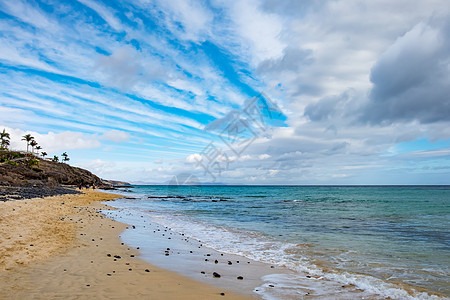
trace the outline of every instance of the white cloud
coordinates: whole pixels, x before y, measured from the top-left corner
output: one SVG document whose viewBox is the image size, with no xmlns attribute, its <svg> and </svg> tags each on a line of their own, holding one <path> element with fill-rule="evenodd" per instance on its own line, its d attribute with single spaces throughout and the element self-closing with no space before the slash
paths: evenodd
<svg viewBox="0 0 450 300">
<path fill-rule="evenodd" d="M 21 109 L 5 107 L 4 106 L 0 106 L 0 119 L 5 125 L 7 124 L 22 125 L 25 121 L 26 120 L 36 117 L 35 114 L 29 111 Z"/>
<path fill-rule="evenodd" d="M 11 43 L 3 38 L 4 39 L 0 39 L 0 60 L 6 61 L 10 64 L 15 65 L 24 66 L 33 68 L 58 74 L 63 74 L 60 70 L 56 69 L 48 64 L 39 60 L 39 59 L 30 54 L 24 53 L 23 54 L 24 50 L 19 48 L 15 45 Z"/>
<path fill-rule="evenodd" d="M 102 136 L 103 139 L 111 141 L 117 143 L 129 141 L 130 135 L 128 132 L 117 130 L 114 129 L 104 133 Z"/>
<path fill-rule="evenodd" d="M 6 127 L 8 126 L 0 126 L 10 133 L 11 143 L 11 149 L 20 150 L 26 150 L 26 142 L 21 139 L 26 134 L 31 134 L 42 148 L 42 151 L 49 153 L 59 151 L 67 151 L 77 149 L 83 149 L 96 148 L 102 146 L 98 139 L 97 135 L 83 134 L 85 133 L 66 131 L 59 133 L 49 132 L 45 134 L 32 131 L 25 131 L 21 129 Z"/>
<path fill-rule="evenodd" d="M 213 18 L 212 12 L 200 4 L 202 2 L 190 0 L 177 0 L 165 1 L 163 0 L 158 3 L 162 9 L 166 11 L 165 18 L 167 28 L 172 31 L 181 38 L 197 42 L 203 41 L 209 33 L 210 23 L 212 22 Z"/>
<path fill-rule="evenodd" d="M 217 162 L 222 163 L 226 163 L 226 165 L 230 163 L 235 161 L 235 157 L 234 156 L 230 156 L 223 154 L 221 154 L 216 158 Z"/>
<path fill-rule="evenodd" d="M 117 172 L 117 165 L 115 162 L 109 161 L 105 161 L 100 159 L 96 159 L 83 163 L 80 164 L 80 167 L 84 168 L 90 171 L 101 178 L 107 179 L 111 179 L 114 178 L 112 174 Z M 114 175 L 117 176 L 118 174 Z"/>
<path fill-rule="evenodd" d="M 0 7 L 6 10 L 10 14 L 15 16 L 24 22 L 32 25 L 38 28 L 48 30 L 53 30 L 59 27 L 55 23 L 48 18 L 37 8 L 26 4 L 21 0 L 5 0 L 0 3 Z"/>
<path fill-rule="evenodd" d="M 334 178 L 343 178 L 348 177 L 348 174 L 341 173 L 339 174 L 332 174 L 331 177 Z"/>
<path fill-rule="evenodd" d="M 130 46 L 125 46 L 115 50 L 113 54 L 108 56 L 103 55 L 99 57 L 96 67 L 99 76 L 110 85 L 127 90 L 134 89 L 132 88 L 142 81 L 148 84 L 153 80 L 161 80 L 169 77 L 166 69 L 162 64 L 160 60 L 154 56 L 146 55 Z"/>
<path fill-rule="evenodd" d="M 423 158 L 430 157 L 450 157 L 450 149 L 442 149 L 438 150 L 434 150 L 416 151 L 404 154 L 401 154 L 401 156 L 410 157 L 425 157 Z"/>
<path fill-rule="evenodd" d="M 203 159 L 201 155 L 197 153 L 193 154 L 192 154 L 187 157 L 186 160 L 189 163 L 197 163 L 201 161 Z"/>
<path fill-rule="evenodd" d="M 255 67 L 262 61 L 266 59 L 271 59 L 280 57 L 286 45 L 281 39 L 283 28 L 281 18 L 277 15 L 265 12 L 260 7 L 260 1 L 254 0 L 248 1 L 216 1 L 216 3 L 226 9 L 233 24 L 230 25 L 232 30 L 241 38 L 240 45 L 241 49 L 239 54 Z"/>
<path fill-rule="evenodd" d="M 196 95 L 199 96 L 203 96 L 205 92 L 198 84 L 198 83 L 185 80 L 181 79 L 175 79 L 177 80 L 168 81 L 168 84 L 176 88 L 181 90 L 190 91 Z"/>
<path fill-rule="evenodd" d="M 118 31 L 121 31 L 123 28 L 122 24 L 119 19 L 114 16 L 114 13 L 111 9 L 104 6 L 96 2 L 89 0 L 76 0 L 79 2 L 92 9 L 113 28 Z"/>
<path fill-rule="evenodd" d="M 253 160 L 253 157 L 251 155 L 245 154 L 240 156 L 239 155 L 238 160 L 241 162 L 251 160 Z"/>
<path fill-rule="evenodd" d="M 262 89 L 279 102 L 288 116 L 288 127 L 271 129 L 270 135 L 258 138 L 240 157 L 229 156 L 230 168 L 222 173 L 222 181 L 240 183 L 251 178 L 255 182 L 276 183 L 345 182 L 389 177 L 380 175 L 383 169 L 397 167 L 409 159 L 413 163 L 434 157 L 439 160 L 436 164 L 446 165 L 447 149 L 405 155 L 385 155 L 390 148 L 401 142 L 427 138 L 431 141 L 450 138 L 447 109 L 448 81 L 448 19 L 450 7 L 442 0 L 396 1 L 286 1 L 266 0 L 232 1 L 214 0 L 207 3 L 200 1 L 122 1 L 112 8 L 106 1 L 80 0 L 87 7 L 74 11 L 72 2 L 54 6 L 54 13 L 47 13 L 30 1 L 1 1 L 0 9 L 13 17 L 0 20 L 0 59 L 6 71 L 0 74 L 0 120 L 10 128 L 31 128 L 39 143 L 51 149 L 67 149 L 100 147 L 100 141 L 124 142 L 116 147 L 135 160 L 148 159 L 147 169 L 137 163 L 125 173 L 129 165 L 118 163 L 113 167 L 103 160 L 92 164 L 107 176 L 170 178 L 177 172 L 191 172 L 192 165 L 201 159 L 200 154 L 185 155 L 201 151 L 211 140 L 213 133 L 201 131 L 206 120 L 222 117 L 233 109 L 238 109 L 247 97 L 239 84 L 234 84 L 202 43 L 207 41 L 218 48 L 237 78 L 254 89 Z M 377 107 L 382 116 L 389 115 L 389 122 L 373 124 L 359 123 L 364 106 L 371 115 L 376 111 L 365 106 L 372 90 L 400 91 L 405 100 L 398 110 L 396 98 L 388 98 L 389 104 Z M 441 114 L 441 118 L 425 118 L 417 114 L 433 110 Z M 172 163 L 173 168 L 152 169 L 163 154 L 164 165 Z M 408 94 L 398 88 L 408 79 L 414 93 Z M 156 29 L 146 27 L 145 18 L 154 19 Z M 98 15 L 112 28 L 93 21 Z M 416 98 L 426 107 L 408 105 Z M 13 144 L 24 150 L 25 144 L 20 139 Z M 227 163 L 226 156 L 219 156 L 218 162 Z M 195 170 L 201 178 L 205 170 Z M 110 149 L 105 155 L 113 155 L 115 149 Z M 130 20 L 120 20 L 124 13 Z M 31 74 L 26 68 L 39 70 Z M 69 75 L 61 77 L 45 73 Z M 414 111 L 414 119 L 406 112 Z M 155 156 L 148 157 L 149 148 Z"/>
<path fill-rule="evenodd" d="M 270 176 L 274 176 L 278 174 L 279 172 L 279 170 L 269 170 L 269 174 Z"/>
<path fill-rule="evenodd" d="M 267 159 L 271 157 L 269 154 L 261 154 L 257 157 L 261 160 Z"/>
</svg>

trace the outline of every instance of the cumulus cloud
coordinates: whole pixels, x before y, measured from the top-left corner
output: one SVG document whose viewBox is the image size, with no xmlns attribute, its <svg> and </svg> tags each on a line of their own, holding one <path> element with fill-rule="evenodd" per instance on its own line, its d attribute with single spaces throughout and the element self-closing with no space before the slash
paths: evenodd
<svg viewBox="0 0 450 300">
<path fill-rule="evenodd" d="M 46 153 L 64 150 L 65 151 L 76 149 L 83 149 L 96 148 L 101 146 L 97 135 L 87 134 L 79 132 L 67 131 L 58 133 L 50 132 L 44 134 L 32 131 L 25 131 L 21 129 L 14 128 L 10 128 L 6 126 L 0 126 L 10 133 L 11 141 L 11 149 L 26 150 L 26 142 L 21 140 L 25 134 L 31 134 Z"/>
<path fill-rule="evenodd" d="M 423 123 L 429 123 L 441 121 L 450 121 L 450 22 L 432 22 L 428 23 L 420 22 L 405 34 L 397 39 L 379 58 L 371 72 L 371 80 L 374 86 L 370 93 L 370 102 L 363 117 L 372 122 L 388 121 L 388 122 L 417 120 Z"/>
<path fill-rule="evenodd" d="M 199 154 L 197 153 L 189 155 L 186 159 L 186 162 L 191 163 L 197 163 L 201 161 L 202 160 L 202 156 Z"/>
<path fill-rule="evenodd" d="M 100 159 L 96 159 L 80 164 L 80 166 L 89 170 L 98 176 L 102 178 L 111 178 L 111 173 L 113 172 L 117 172 L 116 165 L 116 163 L 111 161 L 105 161 Z"/>
<path fill-rule="evenodd" d="M 450 9 L 445 0 L 394 1 L 324 0 L 177 1 L 118 1 L 113 7 L 105 1 L 82 0 L 63 3 L 50 12 L 31 1 L 0 1 L 0 10 L 11 17 L 1 20 L 0 59 L 4 63 L 0 91 L 0 120 L 10 128 L 29 128 L 45 150 L 99 147 L 102 141 L 127 142 L 131 135 L 142 143 L 121 145 L 121 152 L 134 155 L 135 163 L 96 161 L 97 151 L 83 151 L 83 159 L 88 159 L 87 167 L 109 178 L 135 179 L 154 178 L 166 180 L 181 172 L 194 173 L 204 182 L 210 180 L 202 168 L 193 168 L 203 157 L 197 153 L 221 133 L 226 125 L 239 117 L 239 109 L 248 97 L 243 89 L 262 90 L 278 103 L 288 117 L 284 128 L 270 128 L 237 156 L 223 144 L 223 152 L 216 162 L 229 165 L 217 181 L 240 183 L 251 180 L 255 183 L 356 183 L 373 183 L 377 177 L 392 183 L 384 170 L 416 164 L 422 160 L 436 159 L 435 166 L 448 164 L 448 151 L 444 149 L 399 156 L 388 151 L 398 143 L 427 138 L 432 142 L 449 138 L 449 21 Z M 18 139 L 12 145 L 25 150 L 25 143 Z M 113 159 L 114 151 L 102 154 L 104 159 Z M 80 132 L 102 132 L 98 136 Z M 112 123 L 117 130 L 109 131 Z M 29 72 L 23 69 L 41 70 Z"/>
</svg>

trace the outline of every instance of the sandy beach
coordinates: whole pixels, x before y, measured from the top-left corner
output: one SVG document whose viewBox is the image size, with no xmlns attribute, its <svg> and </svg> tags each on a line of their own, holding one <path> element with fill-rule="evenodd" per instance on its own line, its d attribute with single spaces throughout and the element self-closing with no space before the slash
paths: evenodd
<svg viewBox="0 0 450 300">
<path fill-rule="evenodd" d="M 2 202 L 0 204 L 0 299 L 53 299 L 57 298 L 72 299 L 137 299 L 216 299 L 248 299 L 249 297 L 211 286 L 151 265 L 138 258 L 140 251 L 122 244 L 119 236 L 127 226 L 103 216 L 98 210 L 112 209 L 101 202 L 116 198 L 116 195 L 89 190 L 80 195 L 68 195 Z"/>
</svg>

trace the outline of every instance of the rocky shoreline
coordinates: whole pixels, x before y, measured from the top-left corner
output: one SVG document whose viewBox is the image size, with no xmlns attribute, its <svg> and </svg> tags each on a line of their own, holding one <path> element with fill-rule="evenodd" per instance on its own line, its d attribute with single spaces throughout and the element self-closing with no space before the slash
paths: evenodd
<svg viewBox="0 0 450 300">
<path fill-rule="evenodd" d="M 75 186 L 56 186 L 52 187 L 47 185 L 41 184 L 28 184 L 20 186 L 0 186 L 0 201 L 19 200 L 35 198 L 40 198 L 59 195 L 70 194 L 80 194 L 81 192 L 77 190 Z"/>
<path fill-rule="evenodd" d="M 78 187 L 83 187 L 90 186 L 105 189 L 115 189 L 126 185 L 129 183 L 117 181 L 104 180 L 98 177 L 87 170 L 64 163 L 46 160 L 29 153 L 2 150 L 0 157 L 0 201 L 17 200 L 44 197 L 68 194 L 80 194 Z"/>
</svg>

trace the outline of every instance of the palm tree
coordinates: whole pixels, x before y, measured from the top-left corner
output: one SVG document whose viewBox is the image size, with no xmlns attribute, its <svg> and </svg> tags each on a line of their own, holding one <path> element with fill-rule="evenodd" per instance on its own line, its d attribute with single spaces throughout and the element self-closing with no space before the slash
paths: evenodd
<svg viewBox="0 0 450 300">
<path fill-rule="evenodd" d="M 5 140 L 1 140 L 1 143 L 0 150 L 8 150 L 8 146 L 10 145 L 10 141 L 6 139 Z"/>
<path fill-rule="evenodd" d="M 39 145 L 38 144 L 34 139 L 30 142 L 30 146 L 32 147 L 32 152 L 34 155 L 34 150 L 35 146 Z"/>
<path fill-rule="evenodd" d="M 27 142 L 27 153 L 29 148 L 30 142 L 34 140 L 34 137 L 31 136 L 31 134 L 27 134 L 23 136 L 22 140 Z"/>
<path fill-rule="evenodd" d="M 59 161 L 58 155 L 57 157 L 55 154 L 52 160 L 52 161 L 57 162 Z"/>
<path fill-rule="evenodd" d="M 44 159 L 47 154 L 47 152 L 43 151 L 42 153 L 41 151 L 41 155 Z"/>
<path fill-rule="evenodd" d="M 39 154 L 39 150 L 43 149 L 42 148 L 42 147 L 38 145 L 37 147 L 36 145 L 37 154 Z"/>
<path fill-rule="evenodd" d="M 1 145 L 0 147 L 3 149 L 7 150 L 7 149 L 10 144 L 10 137 L 9 133 L 6 132 L 4 128 L 2 132 L 0 132 Z"/>
<path fill-rule="evenodd" d="M 65 151 L 61 156 L 65 157 L 63 159 L 64 163 L 65 162 L 69 161 L 70 159 L 69 160 L 68 155 Z"/>
</svg>

